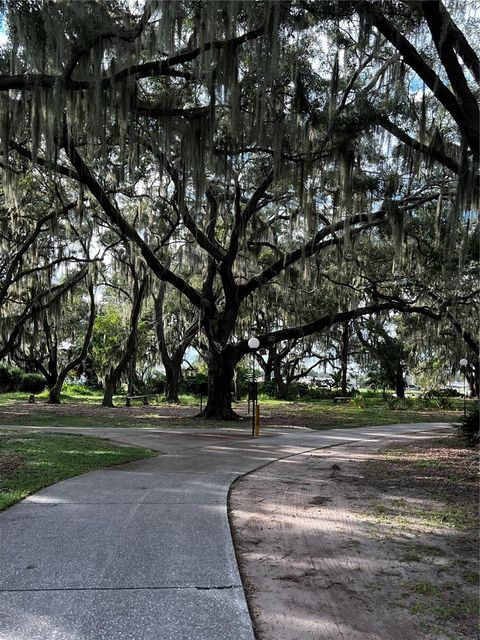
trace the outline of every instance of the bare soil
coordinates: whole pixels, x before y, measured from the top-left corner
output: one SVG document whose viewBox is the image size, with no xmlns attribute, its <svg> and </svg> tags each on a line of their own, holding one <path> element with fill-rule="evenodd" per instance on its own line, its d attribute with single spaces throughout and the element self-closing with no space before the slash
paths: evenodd
<svg viewBox="0 0 480 640">
<path fill-rule="evenodd" d="M 434 439 L 425 435 L 396 437 L 383 446 L 361 443 L 341 446 L 289 458 L 269 465 L 244 477 L 235 483 L 230 495 L 230 512 L 235 544 L 258 640 L 456 640 L 477 638 L 478 540 L 478 452 L 467 449 L 451 438 Z"/>
</svg>

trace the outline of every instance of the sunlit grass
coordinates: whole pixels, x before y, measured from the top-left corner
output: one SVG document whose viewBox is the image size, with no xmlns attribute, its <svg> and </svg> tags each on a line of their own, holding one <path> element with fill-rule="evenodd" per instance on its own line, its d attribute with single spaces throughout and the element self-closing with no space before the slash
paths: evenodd
<svg viewBox="0 0 480 640">
<path fill-rule="evenodd" d="M 37 396 L 35 405 L 28 404 L 28 393 L 10 393 L 0 394 L 0 425 L 83 428 L 87 427 L 194 428 L 232 427 L 247 428 L 250 419 L 246 414 L 246 402 L 234 403 L 233 408 L 245 417 L 239 422 L 206 421 L 195 417 L 200 409 L 200 398 L 192 396 L 181 396 L 181 405 L 173 405 L 163 402 L 160 396 L 152 397 L 147 408 L 139 401 L 127 410 L 125 406 L 124 396 L 116 396 L 115 401 L 116 409 L 101 408 L 101 391 L 89 391 L 89 395 L 68 394 L 62 397 L 61 407 L 46 404 L 47 395 Z M 270 426 L 295 427 L 305 427 L 317 430 L 422 422 L 457 422 L 461 415 L 457 401 L 454 410 L 445 410 L 436 408 L 392 410 L 379 398 L 369 398 L 365 406 L 359 406 L 354 403 L 334 404 L 332 400 L 298 401 L 263 400 L 259 403 L 262 429 Z"/>
<path fill-rule="evenodd" d="M 156 455 L 152 451 L 140 448 L 118 446 L 103 439 L 82 436 L 46 433 L 19 433 L 0 431 L 0 511 L 42 488 L 73 476 L 112 465 L 124 463 Z"/>
</svg>

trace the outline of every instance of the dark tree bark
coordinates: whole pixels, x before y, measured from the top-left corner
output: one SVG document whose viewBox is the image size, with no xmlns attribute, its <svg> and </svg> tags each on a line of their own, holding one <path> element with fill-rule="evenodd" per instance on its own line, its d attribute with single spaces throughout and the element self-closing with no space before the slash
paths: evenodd
<svg viewBox="0 0 480 640">
<path fill-rule="evenodd" d="M 255 358 L 261 369 L 262 369 L 264 382 L 269 382 L 272 380 L 273 370 L 273 363 L 272 354 L 274 351 L 274 349 L 269 349 L 267 353 L 267 360 L 266 360 L 258 354 L 255 354 Z"/>
<path fill-rule="evenodd" d="M 156 334 L 160 355 L 165 372 L 165 398 L 167 402 L 175 403 L 179 403 L 179 390 L 182 370 L 181 366 L 188 348 L 198 332 L 198 321 L 194 320 L 187 329 L 183 335 L 175 344 L 170 346 L 170 351 L 166 341 L 164 323 L 164 302 L 166 290 L 166 282 L 160 282 L 159 290 L 155 300 L 155 314 Z"/>
<path fill-rule="evenodd" d="M 395 381 L 395 390 L 397 398 L 401 399 L 405 398 L 405 385 L 404 372 L 402 364 L 398 363 L 396 370 Z"/>
<path fill-rule="evenodd" d="M 467 84 L 453 48 L 455 42 L 458 50 L 462 49 L 461 55 L 466 57 L 478 71 L 478 59 L 471 48 L 467 51 L 465 46 L 466 40 L 456 37 L 459 32 L 439 0 L 422 1 L 421 7 L 440 57 L 442 63 L 450 81 L 451 89 L 445 84 L 425 59 L 390 20 L 386 17 L 377 4 L 360 0 L 354 3 L 357 11 L 366 15 L 371 22 L 386 39 L 390 41 L 410 67 L 417 73 L 456 122 L 460 131 L 477 159 L 480 154 L 479 120 L 478 107 L 473 106 L 472 94 Z"/>
<path fill-rule="evenodd" d="M 239 371 L 237 366 L 235 369 L 233 383 L 234 390 L 233 392 L 235 401 L 237 401 L 237 402 L 241 400 L 241 388 L 239 380 Z"/>
<path fill-rule="evenodd" d="M 269 354 L 264 371 L 264 381 L 269 383 L 272 379 L 273 369 L 273 363 Z"/>
<path fill-rule="evenodd" d="M 112 367 L 106 377 L 105 381 L 104 398 L 103 396 L 102 406 L 107 407 L 113 407 L 113 397 L 117 387 L 124 372 L 136 349 L 138 334 L 138 323 L 146 288 L 146 276 L 141 281 L 140 287 L 136 282 L 134 289 L 133 303 L 130 318 L 130 328 L 125 350 L 119 362 L 116 367 Z"/>
<path fill-rule="evenodd" d="M 480 398 L 480 362 L 477 355 L 471 354 L 471 360 L 469 360 L 468 364 L 465 370 L 465 374 L 466 380 L 469 386 L 469 396 L 472 398 Z"/>
<path fill-rule="evenodd" d="M 347 386 L 348 364 L 349 347 L 350 339 L 350 322 L 345 322 L 343 326 L 342 336 L 341 341 L 341 392 L 342 396 L 347 396 Z"/>
<path fill-rule="evenodd" d="M 86 358 L 93 332 L 95 317 L 95 302 L 93 285 L 90 283 L 89 288 L 90 306 L 89 319 L 81 350 L 78 356 L 67 363 L 67 365 L 58 373 L 56 382 L 50 388 L 48 403 L 51 404 L 60 404 L 60 398 L 63 385 L 69 372 L 79 366 Z"/>
<path fill-rule="evenodd" d="M 130 396 L 135 394 L 136 370 L 136 348 L 133 354 L 128 365 L 128 379 L 127 394 Z"/>
<path fill-rule="evenodd" d="M 235 367 L 238 362 L 234 357 L 231 349 L 227 348 L 225 350 L 217 351 L 210 349 L 208 356 L 208 394 L 206 406 L 200 415 L 200 417 L 217 420 L 238 420 L 239 416 L 232 408 L 232 391 Z"/>
<path fill-rule="evenodd" d="M 175 349 L 171 357 L 163 362 L 165 370 L 165 401 L 172 403 L 179 403 L 179 390 L 182 371 L 181 369 L 181 365 L 183 361 L 184 351 L 183 354 L 180 350 Z"/>
<path fill-rule="evenodd" d="M 288 393 L 288 384 L 284 380 L 282 375 L 281 366 L 281 358 L 279 354 L 275 352 L 273 359 L 273 373 L 276 389 L 276 393 L 277 399 L 286 400 Z"/>
</svg>

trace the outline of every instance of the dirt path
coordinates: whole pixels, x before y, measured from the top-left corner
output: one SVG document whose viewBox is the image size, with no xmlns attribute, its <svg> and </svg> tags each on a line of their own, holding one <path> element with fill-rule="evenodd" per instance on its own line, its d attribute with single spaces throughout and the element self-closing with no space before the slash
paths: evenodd
<svg viewBox="0 0 480 640">
<path fill-rule="evenodd" d="M 416 508 L 431 508 L 431 498 L 419 491 L 413 499 L 407 482 L 399 482 L 385 474 L 376 483 L 372 470 L 385 446 L 357 443 L 285 459 L 252 473 L 236 482 L 230 494 L 230 510 L 236 549 L 258 640 L 441 640 L 477 637 L 473 622 L 454 614 L 439 625 L 426 609 L 448 606 L 448 603 L 459 601 L 458 583 L 475 553 L 473 548 L 463 544 L 459 550 L 458 531 L 420 521 L 404 527 L 378 517 L 372 505 L 414 501 Z M 410 443 L 423 436 L 404 437 L 393 442 Z M 447 588 L 446 606 L 438 600 Z M 475 602 L 475 584 L 467 596 Z"/>
</svg>

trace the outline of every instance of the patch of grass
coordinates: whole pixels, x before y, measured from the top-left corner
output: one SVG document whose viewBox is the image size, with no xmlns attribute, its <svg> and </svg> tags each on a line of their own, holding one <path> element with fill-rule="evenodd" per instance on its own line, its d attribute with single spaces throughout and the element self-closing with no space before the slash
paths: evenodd
<svg viewBox="0 0 480 640">
<path fill-rule="evenodd" d="M 474 603 L 465 599 L 460 599 L 453 602 L 449 600 L 448 602 L 442 601 L 441 604 L 434 604 L 431 598 L 437 598 L 442 595 L 442 590 L 428 583 L 419 583 L 416 585 L 420 590 L 410 590 L 410 593 L 414 593 L 423 596 L 429 596 L 428 600 L 418 600 L 407 606 L 411 613 L 419 615 L 428 615 L 434 617 L 437 621 L 440 620 L 451 622 L 465 619 L 475 615 L 476 611 L 476 607 Z"/>
<path fill-rule="evenodd" d="M 418 582 L 408 587 L 409 591 L 414 594 L 429 595 L 433 596 L 441 594 L 441 589 L 437 586 L 429 582 Z"/>
<path fill-rule="evenodd" d="M 374 513 L 373 517 L 378 523 L 401 527 L 408 527 L 415 524 L 425 527 L 437 527 L 464 528 L 468 526 L 471 521 L 471 517 L 470 510 L 462 506 L 447 506 L 437 509 L 427 509 L 409 504 L 408 501 L 402 501 L 400 506 L 397 501 L 396 505 L 391 502 L 387 505 L 376 505 L 374 508 Z M 399 507 L 398 511 L 394 507 Z"/>
<path fill-rule="evenodd" d="M 466 571 L 461 574 L 461 576 L 464 581 L 470 584 L 474 585 L 478 585 L 480 581 L 480 575 L 478 571 Z"/>
<path fill-rule="evenodd" d="M 155 452 L 141 448 L 119 446 L 99 438 L 82 436 L 47 433 L 21 433 L 0 431 L 0 511 L 42 488 L 63 480 L 86 472 L 153 456 Z M 2 466 L 2 460 L 7 462 Z"/>
<path fill-rule="evenodd" d="M 422 601 L 417 601 L 409 606 L 408 608 L 411 613 L 418 615 L 418 614 L 423 615 L 428 613 L 431 611 L 431 607 L 429 604 Z"/>
<path fill-rule="evenodd" d="M 443 558 L 447 555 L 445 550 L 439 547 L 438 546 L 411 541 L 407 543 L 400 543 L 399 546 L 401 551 L 400 560 L 402 562 L 423 562 L 428 559 L 432 563 L 436 559 Z"/>
<path fill-rule="evenodd" d="M 171 405 L 161 401 L 161 395 L 147 407 L 137 404 L 130 410 L 125 410 L 124 396 L 116 396 L 115 400 L 116 410 L 101 408 L 102 391 L 84 391 L 73 384 L 62 397 L 62 406 L 45 405 L 47 394 L 38 395 L 36 404 L 28 405 L 28 393 L 12 393 L 0 394 L 0 425 L 44 426 L 57 427 L 140 427 L 153 428 L 191 426 L 196 427 L 235 427 L 244 428 L 249 419 L 246 415 L 246 403 L 234 404 L 234 409 L 246 418 L 243 422 L 229 422 L 192 420 L 200 408 L 198 398 L 191 396 L 181 396 L 181 405 Z M 351 428 L 399 423 L 420 422 L 457 421 L 460 415 L 454 412 L 446 414 L 433 410 L 425 411 L 391 412 L 382 401 L 361 408 L 351 405 L 334 405 L 331 401 L 299 402 L 268 400 L 260 404 L 261 420 L 262 427 L 274 426 L 287 427 L 304 427 L 317 430 L 336 428 Z"/>
<path fill-rule="evenodd" d="M 468 617 L 476 614 L 476 608 L 475 603 L 464 600 L 459 600 L 449 604 L 444 604 L 441 606 L 436 606 L 432 608 L 432 613 L 441 620 L 456 620 Z"/>
<path fill-rule="evenodd" d="M 61 404 L 80 404 L 85 405 L 100 406 L 103 398 L 103 391 L 98 389 L 93 390 L 83 386 L 74 384 L 65 384 L 61 396 Z M 0 393 L 0 405 L 10 405 L 17 402 L 27 403 L 29 399 L 30 394 L 25 392 L 8 392 L 6 393 Z M 179 397 L 181 406 L 199 406 L 200 398 L 189 395 L 180 395 Z M 149 401 L 152 406 L 160 405 L 164 406 L 169 404 L 164 402 L 162 394 L 147 394 L 149 397 Z M 39 403 L 45 403 L 48 399 L 48 392 L 47 390 L 39 394 L 35 394 L 35 400 Z M 125 406 L 125 394 L 119 394 L 114 396 L 114 404 L 121 406 Z M 142 401 L 137 401 L 140 407 Z"/>
<path fill-rule="evenodd" d="M 425 459 L 421 459 L 423 460 L 418 460 L 413 462 L 413 464 L 417 467 L 426 467 L 433 468 L 439 470 L 445 469 L 445 465 L 435 460 Z"/>
</svg>

